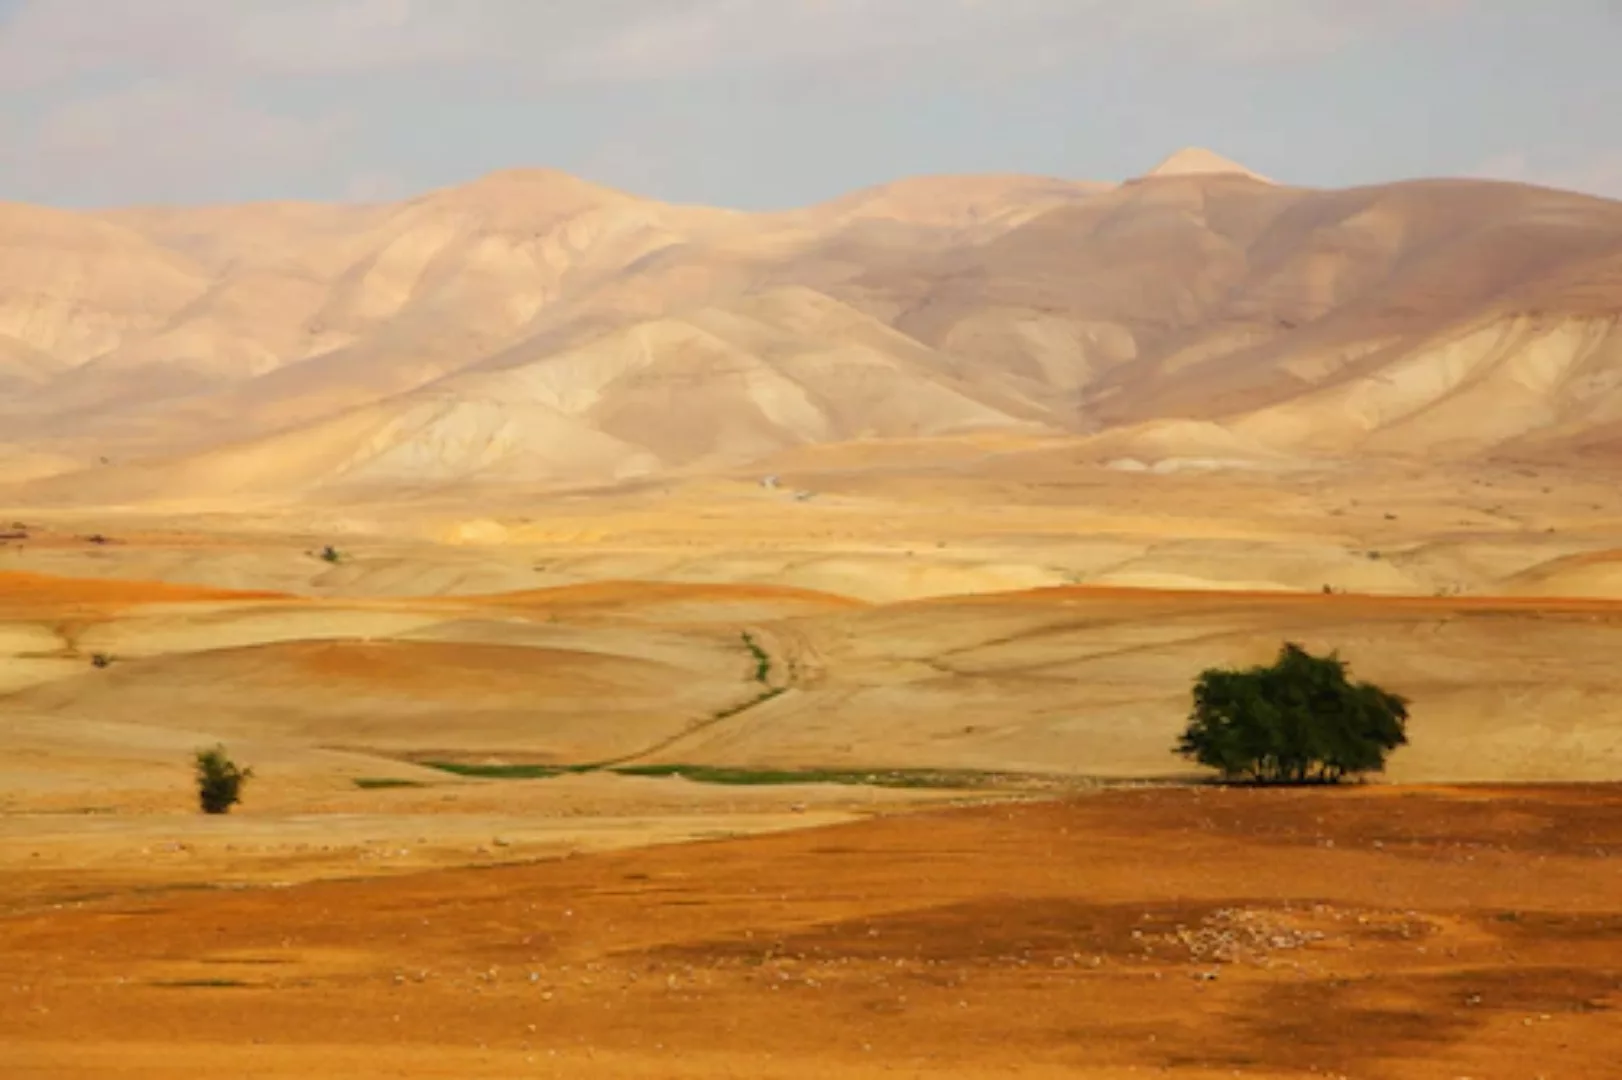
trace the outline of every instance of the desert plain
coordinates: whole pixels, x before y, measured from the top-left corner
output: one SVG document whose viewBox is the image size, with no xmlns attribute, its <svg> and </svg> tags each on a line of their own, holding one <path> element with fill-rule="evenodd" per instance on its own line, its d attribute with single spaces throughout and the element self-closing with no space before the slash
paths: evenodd
<svg viewBox="0 0 1622 1080">
<path fill-rule="evenodd" d="M 1519 185 L 1437 180 L 1330 193 L 1280 186 L 1201 151 L 1120 186 L 1013 177 L 928 178 L 781 215 L 659 205 L 548 173 L 507 173 L 396 205 L 0 212 L 0 1019 L 4 1076 L 875 1077 L 1599 1078 L 1622 1058 L 1622 522 L 1613 418 L 1622 414 L 1622 204 Z M 1265 662 L 1284 640 L 1330 651 L 1413 703 L 1409 742 L 1372 783 L 1335 790 L 1219 788 L 1171 752 L 1202 669 Z M 197 814 L 190 756 L 217 742 L 255 773 L 227 817 Z"/>
</svg>

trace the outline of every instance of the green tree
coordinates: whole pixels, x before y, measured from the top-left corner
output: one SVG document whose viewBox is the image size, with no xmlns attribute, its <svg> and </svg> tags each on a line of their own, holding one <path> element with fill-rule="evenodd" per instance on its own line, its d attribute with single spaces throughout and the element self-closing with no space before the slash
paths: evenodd
<svg viewBox="0 0 1622 1080">
<path fill-rule="evenodd" d="M 252 770 L 241 768 L 227 755 L 224 747 L 218 745 L 212 748 L 197 750 L 195 757 L 195 770 L 200 806 L 203 812 L 209 814 L 225 814 L 240 801 L 242 787 L 253 775 Z"/>
<path fill-rule="evenodd" d="M 1316 657 L 1294 643 L 1285 643 L 1272 665 L 1241 670 L 1211 669 L 1201 673 L 1193 688 L 1193 709 L 1175 752 L 1221 772 L 1225 779 L 1272 783 L 1332 783 L 1357 774 L 1382 771 L 1389 751 L 1406 744 L 1407 700 L 1366 682 L 1351 682 L 1347 665 L 1336 653 Z"/>
</svg>

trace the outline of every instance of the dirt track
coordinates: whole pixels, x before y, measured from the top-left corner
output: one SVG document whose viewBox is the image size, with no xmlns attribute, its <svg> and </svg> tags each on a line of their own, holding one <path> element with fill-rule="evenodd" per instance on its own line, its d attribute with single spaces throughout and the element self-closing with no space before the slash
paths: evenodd
<svg viewBox="0 0 1622 1080">
<path fill-rule="evenodd" d="M 135 865 L 107 895 L 54 906 L 1 884 L 0 1073 L 8 1077 L 171 1076 L 207 1071 L 236 1076 L 810 1077 L 815 1076 L 1347 1076 L 1434 1080 L 1604 1077 L 1622 1054 L 1622 792 L 1611 787 L 1313 792 L 1123 791 L 1070 802 L 928 812 L 792 834 L 583 857 L 501 869 L 467 869 L 253 891 L 166 891 L 157 865 Z"/>
</svg>

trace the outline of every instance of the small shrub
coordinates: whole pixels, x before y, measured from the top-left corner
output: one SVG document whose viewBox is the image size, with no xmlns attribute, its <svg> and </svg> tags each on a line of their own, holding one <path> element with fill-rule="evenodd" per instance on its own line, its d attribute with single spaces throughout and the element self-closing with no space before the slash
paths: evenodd
<svg viewBox="0 0 1622 1080">
<path fill-rule="evenodd" d="M 331 564 L 337 564 L 341 562 L 343 558 L 342 553 L 332 545 L 325 545 L 320 552 L 319 556 L 322 560 Z"/>
<path fill-rule="evenodd" d="M 98 652 L 92 655 L 91 660 L 92 666 L 98 669 L 104 669 L 110 666 L 113 662 L 113 657 L 106 653 Z"/>
<path fill-rule="evenodd" d="M 211 748 L 198 750 L 195 757 L 195 769 L 200 807 L 205 814 L 225 814 L 240 801 L 242 787 L 253 775 L 252 770 L 239 767 L 227 754 L 222 745 Z"/>
</svg>

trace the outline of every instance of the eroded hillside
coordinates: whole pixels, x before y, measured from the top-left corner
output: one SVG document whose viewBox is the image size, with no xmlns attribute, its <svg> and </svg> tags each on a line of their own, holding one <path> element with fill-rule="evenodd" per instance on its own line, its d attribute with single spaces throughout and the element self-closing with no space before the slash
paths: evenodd
<svg viewBox="0 0 1622 1080">
<path fill-rule="evenodd" d="M 26 484 L 12 502 L 376 496 L 473 483 L 549 487 L 723 468 L 821 444 L 997 432 L 1072 438 L 1095 458 L 1155 463 L 1185 458 L 1239 465 L 1366 455 L 1543 458 L 1609 454 L 1622 401 L 1622 204 L 1545 189 L 1478 181 L 1422 181 L 1330 192 L 1279 186 L 1205 151 L 1190 151 L 1121 186 L 1012 176 L 916 178 L 790 213 L 754 214 L 660 204 L 544 170 L 506 172 L 392 205 L 277 204 L 78 213 L 13 205 L 0 212 L 0 476 Z"/>
</svg>

